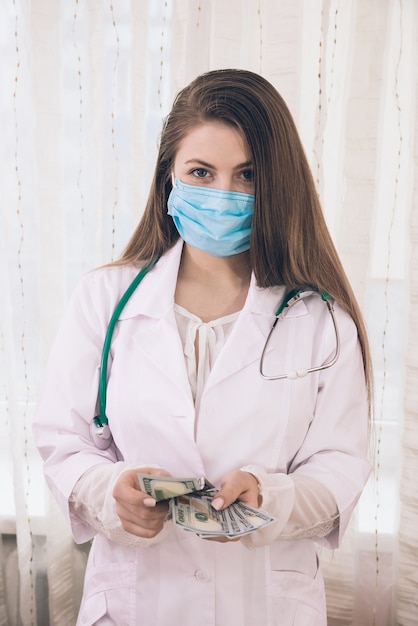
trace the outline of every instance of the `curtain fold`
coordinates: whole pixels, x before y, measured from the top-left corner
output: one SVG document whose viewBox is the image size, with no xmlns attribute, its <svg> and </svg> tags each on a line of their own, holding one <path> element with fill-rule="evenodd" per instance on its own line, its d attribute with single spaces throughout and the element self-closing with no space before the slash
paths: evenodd
<svg viewBox="0 0 418 626">
<path fill-rule="evenodd" d="M 416 74 L 412 78 L 412 99 L 413 106 L 412 126 L 415 130 L 411 147 L 411 167 L 413 174 L 413 183 L 411 187 L 412 200 L 409 221 L 410 240 L 406 243 L 410 249 L 409 272 L 409 305 L 408 328 L 408 339 L 406 352 L 404 400 L 404 424 L 402 442 L 402 469 L 400 483 L 400 494 L 401 512 L 398 538 L 399 550 L 397 573 L 397 623 L 407 626 L 412 626 L 417 623 L 418 617 L 418 493 L 416 485 L 416 477 L 418 473 L 418 336 L 418 135 L 418 98 L 417 79 Z M 414 13 L 413 32 L 413 48 L 418 51 L 418 9 Z"/>
<path fill-rule="evenodd" d="M 326 582 L 329 626 L 412 626 L 418 623 L 418 498 L 415 483 L 418 461 L 418 312 L 418 183 L 418 63 L 418 6 L 416 0 L 118 0 L 108 3 L 98 0 L 11 0 L 0 4 L 0 259 L 0 464 L 15 499 L 0 499 L 0 534 L 16 533 L 17 553 L 0 550 L 0 624 L 42 626 L 74 623 L 81 597 L 82 577 L 89 545 L 76 548 L 54 503 L 49 501 L 31 434 L 31 419 L 45 364 L 57 327 L 73 288 L 84 272 L 119 256 L 144 208 L 153 171 L 160 130 L 176 93 L 199 73 L 221 67 L 241 67 L 261 73 L 277 87 L 292 111 L 310 161 L 328 225 L 364 313 L 369 332 L 375 371 L 375 403 L 372 450 L 376 467 L 339 551 L 320 551 Z M 45 550 L 50 602 L 40 590 L 44 564 L 41 550 Z M 9 573 L 19 568 L 18 589 Z M 47 536 L 45 548 L 39 538 Z"/>
</svg>

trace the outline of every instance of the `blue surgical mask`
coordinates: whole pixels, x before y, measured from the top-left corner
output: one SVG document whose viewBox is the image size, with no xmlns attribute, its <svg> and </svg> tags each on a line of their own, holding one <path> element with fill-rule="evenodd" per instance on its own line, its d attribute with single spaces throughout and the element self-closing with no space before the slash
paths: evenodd
<svg viewBox="0 0 418 626">
<path fill-rule="evenodd" d="M 221 190 L 185 184 L 176 179 L 168 200 L 168 214 L 172 216 L 177 229 L 183 240 L 189 244 L 214 256 L 221 257 L 227 257 L 248 250 L 250 246 L 250 237 L 254 200 L 254 195 L 237 192 Z"/>
</svg>

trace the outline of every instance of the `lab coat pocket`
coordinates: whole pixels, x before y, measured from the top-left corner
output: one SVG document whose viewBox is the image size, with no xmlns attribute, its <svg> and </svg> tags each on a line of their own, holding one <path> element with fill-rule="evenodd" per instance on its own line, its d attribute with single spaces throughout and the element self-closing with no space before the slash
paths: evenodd
<svg viewBox="0 0 418 626">
<path fill-rule="evenodd" d="M 270 547 L 270 570 L 268 576 L 267 590 L 269 610 L 269 626 L 326 626 L 326 615 L 325 596 L 323 580 L 318 564 L 318 560 L 314 543 L 307 541 L 284 542 L 276 541 Z"/>
<path fill-rule="evenodd" d="M 77 626 L 92 626 L 99 623 L 103 624 L 103 622 L 99 620 L 105 616 L 107 611 L 106 597 L 104 592 L 99 592 L 91 595 L 83 600 L 79 614 L 77 624 Z"/>
<path fill-rule="evenodd" d="M 135 565 L 131 564 L 114 564 L 107 566 L 98 566 L 86 571 L 83 598 L 76 626 L 108 626 L 116 624 L 120 626 L 134 626 L 135 604 Z"/>
<path fill-rule="evenodd" d="M 327 626 L 327 618 L 325 613 L 320 612 L 313 607 L 309 606 L 291 598 L 275 598 L 270 600 L 268 612 L 268 626 Z"/>
<path fill-rule="evenodd" d="M 270 545 L 270 563 L 272 571 L 283 571 L 299 573 L 305 575 L 310 578 L 315 578 L 318 570 L 318 561 L 316 553 L 315 544 L 310 541 L 305 541 L 276 541 Z"/>
</svg>

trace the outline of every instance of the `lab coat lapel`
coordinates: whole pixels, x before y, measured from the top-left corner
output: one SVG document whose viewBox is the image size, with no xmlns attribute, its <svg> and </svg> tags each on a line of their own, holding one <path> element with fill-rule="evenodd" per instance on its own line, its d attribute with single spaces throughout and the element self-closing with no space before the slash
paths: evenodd
<svg viewBox="0 0 418 626">
<path fill-rule="evenodd" d="M 177 331 L 175 316 L 173 310 L 175 288 L 183 244 L 181 240 L 161 258 L 140 284 L 128 302 L 120 317 L 121 320 L 135 317 L 145 318 L 133 338 L 137 350 L 142 351 L 153 365 L 157 368 L 166 376 L 191 399 L 190 387 L 187 376 L 181 340 Z"/>
<path fill-rule="evenodd" d="M 274 314 L 284 296 L 285 287 L 276 287 L 265 289 L 258 288 L 253 274 L 245 305 L 229 338 L 214 365 L 207 382 L 207 389 L 217 384 L 223 380 L 239 371 L 254 361 L 259 360 L 267 337 L 275 318 Z"/>
<path fill-rule="evenodd" d="M 153 366 L 160 370 L 162 374 L 172 381 L 178 388 L 182 390 L 187 398 L 193 403 L 190 386 L 186 369 L 184 355 L 180 337 L 178 333 L 174 314 L 167 314 L 167 316 L 157 321 L 149 328 L 137 333 L 134 338 L 135 343 L 138 349 L 142 351 Z M 160 388 L 164 389 L 163 381 Z"/>
</svg>

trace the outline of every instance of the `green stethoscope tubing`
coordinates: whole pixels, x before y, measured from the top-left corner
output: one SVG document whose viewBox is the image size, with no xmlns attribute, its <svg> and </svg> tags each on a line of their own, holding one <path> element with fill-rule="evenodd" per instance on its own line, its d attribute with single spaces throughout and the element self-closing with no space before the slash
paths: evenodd
<svg viewBox="0 0 418 626">
<path fill-rule="evenodd" d="M 99 384 L 99 416 L 96 416 L 93 421 L 98 428 L 108 424 L 106 413 L 107 379 L 108 360 L 114 329 L 121 313 L 131 296 L 150 269 L 157 263 L 158 257 L 151 261 L 141 269 L 124 293 L 118 303 L 110 319 L 106 333 L 102 351 L 100 367 Z"/>
<path fill-rule="evenodd" d="M 259 371 L 262 377 L 267 380 L 277 380 L 287 378 L 300 378 L 309 373 L 326 369 L 334 365 L 339 356 L 340 344 L 339 334 L 332 305 L 331 298 L 326 292 L 319 292 L 314 287 L 291 290 L 280 305 L 275 314 L 275 320 L 267 337 L 261 357 Z M 305 294 L 317 292 L 326 304 L 332 319 L 336 342 L 334 355 L 327 363 L 310 368 L 273 376 L 266 375 L 263 370 L 264 356 L 272 334 L 278 321 L 282 318 L 285 310 L 293 305 Z M 99 384 L 99 415 L 93 418 L 93 423 L 99 430 L 108 425 L 106 413 L 107 379 L 108 360 L 114 329 L 121 313 L 132 294 L 146 275 L 158 261 L 158 257 L 151 261 L 141 269 L 120 299 L 110 319 L 106 333 L 103 346 L 100 365 Z"/>
</svg>

